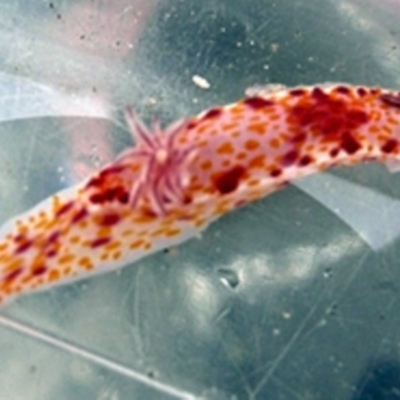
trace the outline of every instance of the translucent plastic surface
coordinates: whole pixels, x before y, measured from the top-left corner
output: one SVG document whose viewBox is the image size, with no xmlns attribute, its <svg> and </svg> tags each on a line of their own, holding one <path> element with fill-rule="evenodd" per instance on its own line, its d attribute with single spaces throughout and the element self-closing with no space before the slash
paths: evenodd
<svg viewBox="0 0 400 400">
<path fill-rule="evenodd" d="M 199 238 L 112 273 L 20 299 L 0 311 L 0 398 L 32 400 L 75 399 L 365 399 L 390 398 L 400 392 L 400 291 L 400 174 L 390 174 L 384 166 L 373 164 L 338 169 L 304 180 L 217 221 Z M 245 0 L 77 0 L 32 2 L 0 0 L 0 221 L 27 210 L 49 195 L 88 176 L 132 143 L 122 118 L 122 108 L 131 103 L 144 119 L 159 117 L 165 124 L 217 104 L 224 104 L 240 98 L 249 86 L 271 82 L 294 85 L 333 81 L 390 87 L 400 87 L 399 0 L 299 0 L 295 1 Z"/>
</svg>

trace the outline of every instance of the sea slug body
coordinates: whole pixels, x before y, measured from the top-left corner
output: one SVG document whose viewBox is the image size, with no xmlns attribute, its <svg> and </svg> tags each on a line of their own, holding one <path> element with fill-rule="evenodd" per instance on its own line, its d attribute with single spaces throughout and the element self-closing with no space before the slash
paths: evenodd
<svg viewBox="0 0 400 400">
<path fill-rule="evenodd" d="M 128 124 L 136 140 L 136 145 L 124 152 L 86 181 L 53 195 L 30 210 L 4 224 L 0 231 L 0 303 L 6 303 L 18 295 L 47 288 L 121 267 L 159 250 L 182 242 L 198 234 L 220 216 L 240 206 L 263 197 L 296 179 L 338 165 L 351 165 L 365 161 L 381 161 L 392 168 L 399 165 L 400 143 L 400 92 L 345 84 L 325 84 L 316 86 L 289 88 L 275 86 L 258 91 L 233 104 L 213 108 L 174 124 L 162 131 L 157 123 L 150 129 L 144 126 L 129 107 L 126 113 Z"/>
</svg>

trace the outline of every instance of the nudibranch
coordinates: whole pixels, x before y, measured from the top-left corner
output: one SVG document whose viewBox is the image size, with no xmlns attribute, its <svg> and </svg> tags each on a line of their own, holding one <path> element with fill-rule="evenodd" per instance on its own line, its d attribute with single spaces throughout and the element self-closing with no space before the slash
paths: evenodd
<svg viewBox="0 0 400 400">
<path fill-rule="evenodd" d="M 182 242 L 197 235 L 213 221 L 225 213 L 277 190 L 295 179 L 338 165 L 350 165 L 369 160 L 380 161 L 392 166 L 398 163 L 400 151 L 400 92 L 382 89 L 340 84 L 325 84 L 316 86 L 288 88 L 277 86 L 264 88 L 233 104 L 213 108 L 173 124 L 163 131 L 156 122 L 149 130 L 138 118 L 130 108 L 126 112 L 127 123 L 136 141 L 135 146 L 120 154 L 113 163 L 105 166 L 86 181 L 53 195 L 25 213 L 10 220 L 0 230 L 0 302 L 5 303 L 18 295 L 47 288 L 100 273 L 114 270 L 159 250 Z"/>
</svg>

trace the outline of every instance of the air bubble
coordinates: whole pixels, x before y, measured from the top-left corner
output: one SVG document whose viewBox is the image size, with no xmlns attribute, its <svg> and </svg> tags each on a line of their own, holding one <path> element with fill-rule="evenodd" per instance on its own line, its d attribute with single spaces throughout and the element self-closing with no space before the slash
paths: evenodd
<svg viewBox="0 0 400 400">
<path fill-rule="evenodd" d="M 221 282 L 227 286 L 234 289 L 235 288 L 239 285 L 240 281 L 238 276 L 236 272 L 232 270 L 228 269 L 219 269 L 218 272 L 219 273 Z"/>
<path fill-rule="evenodd" d="M 326 267 L 323 273 L 324 278 L 328 279 L 332 277 L 333 273 L 332 268 L 328 267 L 327 269 Z"/>
</svg>

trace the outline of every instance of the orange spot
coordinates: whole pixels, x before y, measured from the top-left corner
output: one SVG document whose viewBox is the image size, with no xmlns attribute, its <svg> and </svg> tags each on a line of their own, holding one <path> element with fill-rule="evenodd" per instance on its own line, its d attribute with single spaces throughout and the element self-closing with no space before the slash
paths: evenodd
<svg viewBox="0 0 400 400">
<path fill-rule="evenodd" d="M 237 154 L 236 157 L 237 160 L 242 160 L 246 158 L 247 156 L 248 155 L 244 152 L 241 152 Z"/>
<path fill-rule="evenodd" d="M 93 262 L 92 264 L 91 262 L 87 264 L 83 267 L 86 268 L 88 270 L 92 270 L 94 267 Z"/>
<path fill-rule="evenodd" d="M 280 141 L 276 138 L 272 138 L 274 139 L 271 139 L 269 143 L 271 147 L 276 149 L 280 147 Z"/>
<path fill-rule="evenodd" d="M 212 162 L 210 160 L 206 160 L 204 161 L 200 164 L 200 167 L 205 170 L 210 169 L 212 166 Z"/>
<path fill-rule="evenodd" d="M 122 236 L 124 237 L 132 235 L 134 232 L 132 229 L 127 229 L 129 230 L 126 230 L 122 232 Z"/>
<path fill-rule="evenodd" d="M 81 257 L 78 263 L 80 266 L 88 270 L 92 269 L 93 268 L 93 264 L 90 258 L 86 256 L 82 257 Z M 70 272 L 66 272 L 67 275 Z"/>
<path fill-rule="evenodd" d="M 198 133 L 201 134 L 210 129 L 210 124 L 208 123 L 204 124 L 201 125 L 203 126 L 198 127 L 197 130 Z"/>
<path fill-rule="evenodd" d="M 249 181 L 248 184 L 249 187 L 256 186 L 260 184 L 260 180 L 258 179 L 253 179 Z"/>
<path fill-rule="evenodd" d="M 10 261 L 10 256 L 11 255 L 5 254 L 1 256 L 0 257 L 0 263 L 6 263 Z M 9 267 L 6 267 L 6 269 L 7 271 Z M 18 263 L 20 263 L 20 260 L 18 260 Z M 17 262 L 15 261 L 14 261 L 12 262 Z"/>
<path fill-rule="evenodd" d="M 179 235 L 181 232 L 181 230 L 176 228 L 174 228 L 167 230 L 165 233 L 165 234 L 167 237 L 171 237 Z"/>
<path fill-rule="evenodd" d="M 264 167 L 265 159 L 264 155 L 260 155 L 251 159 L 249 163 L 249 167 L 254 168 L 260 168 Z"/>
<path fill-rule="evenodd" d="M 80 237 L 76 235 L 76 236 L 71 237 L 70 239 L 70 243 L 75 244 L 79 243 L 80 239 Z"/>
<path fill-rule="evenodd" d="M 8 243 L 3 243 L 1 244 L 0 245 L 0 251 L 3 251 L 7 249 L 8 245 Z"/>
<path fill-rule="evenodd" d="M 139 172 L 141 168 L 141 165 L 139 164 L 134 164 L 136 165 L 131 165 L 130 168 L 131 171 L 134 172 Z"/>
<path fill-rule="evenodd" d="M 245 148 L 248 150 L 254 150 L 260 147 L 260 146 L 259 142 L 255 140 L 250 139 L 245 142 Z"/>
<path fill-rule="evenodd" d="M 104 228 L 99 228 L 97 231 L 97 236 L 100 237 L 111 236 L 111 228 L 107 227 L 102 227 Z"/>
<path fill-rule="evenodd" d="M 64 255 L 58 259 L 58 262 L 61 264 L 65 264 L 73 261 L 76 257 L 75 255 L 71 254 L 66 254 Z"/>
<path fill-rule="evenodd" d="M 369 130 L 369 132 L 373 134 L 378 134 L 376 133 L 380 132 L 380 128 L 375 125 L 371 125 L 373 126 L 370 126 L 368 130 Z"/>
<path fill-rule="evenodd" d="M 199 219 L 195 220 L 195 223 L 194 223 L 196 227 L 200 227 L 204 225 L 205 221 L 205 219 Z"/>
<path fill-rule="evenodd" d="M 133 223 L 146 223 L 154 221 L 155 218 L 157 218 L 153 215 L 147 214 L 141 214 L 141 215 L 133 217 L 132 220 Z"/>
<path fill-rule="evenodd" d="M 253 123 L 248 126 L 248 130 L 251 132 L 261 135 L 265 134 L 266 128 L 266 127 L 264 123 Z"/>
<path fill-rule="evenodd" d="M 115 260 L 119 260 L 121 258 L 122 254 L 119 250 L 117 253 L 116 251 L 113 255 L 113 259 Z"/>
<path fill-rule="evenodd" d="M 22 225 L 21 223 L 21 225 L 17 227 L 18 231 L 19 234 L 23 234 L 27 233 L 29 229 L 28 228 L 26 225 Z"/>
<path fill-rule="evenodd" d="M 106 245 L 105 248 L 108 252 L 109 251 L 116 249 L 121 246 L 121 243 L 119 241 L 116 241 L 112 242 Z"/>
<path fill-rule="evenodd" d="M 243 106 L 238 104 L 230 108 L 229 111 L 230 113 L 235 115 L 236 116 L 241 116 L 244 110 Z"/>
<path fill-rule="evenodd" d="M 230 130 L 236 127 L 238 125 L 235 123 L 225 123 L 227 124 L 223 124 L 222 127 L 223 130 Z"/>
<path fill-rule="evenodd" d="M 49 281 L 52 282 L 59 280 L 60 276 L 60 274 L 59 270 L 56 270 L 54 269 L 49 271 L 48 278 Z"/>
<path fill-rule="evenodd" d="M 232 144 L 229 142 L 225 142 L 217 148 L 217 152 L 220 154 L 231 154 L 234 152 L 234 148 Z"/>
<path fill-rule="evenodd" d="M 162 229 L 157 229 L 157 230 L 151 233 L 151 237 L 156 237 L 162 235 L 164 235 L 166 230 L 165 228 L 160 228 Z"/>
<path fill-rule="evenodd" d="M 222 215 L 226 213 L 229 209 L 228 204 L 225 202 L 221 202 L 223 203 L 220 203 L 216 206 L 214 214 L 217 215 Z"/>
<path fill-rule="evenodd" d="M 144 245 L 145 241 L 142 239 L 140 239 L 135 241 L 130 244 L 130 249 L 136 249 Z"/>
<path fill-rule="evenodd" d="M 79 226 L 80 229 L 84 229 L 87 228 L 88 224 L 88 223 L 87 221 L 84 221 L 80 222 L 78 226 Z"/>
</svg>

